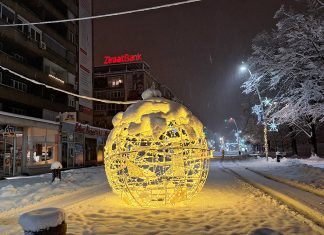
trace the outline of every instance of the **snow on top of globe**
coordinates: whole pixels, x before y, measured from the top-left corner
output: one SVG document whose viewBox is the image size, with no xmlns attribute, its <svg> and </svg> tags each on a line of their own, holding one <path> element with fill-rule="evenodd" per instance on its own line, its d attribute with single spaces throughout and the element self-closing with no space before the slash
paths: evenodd
<svg viewBox="0 0 324 235">
<path fill-rule="evenodd" d="M 161 97 L 162 95 L 160 91 L 153 88 L 149 88 L 143 92 L 141 96 L 143 100 L 144 100 L 154 97 Z"/>
<path fill-rule="evenodd" d="M 179 103 L 157 96 L 161 96 L 161 92 L 151 88 L 150 88 L 143 92 L 142 96 L 144 100 L 138 102 L 128 107 L 126 111 L 117 113 L 114 117 L 112 121 L 114 128 L 109 134 L 108 141 L 114 139 L 118 136 L 123 135 L 124 137 L 129 136 L 134 136 L 138 134 L 142 136 L 150 136 L 157 138 L 167 129 L 167 125 L 172 121 L 176 121 L 177 123 L 185 126 L 186 131 L 191 138 L 195 138 L 202 135 L 203 126 L 201 123 L 186 107 Z"/>
</svg>

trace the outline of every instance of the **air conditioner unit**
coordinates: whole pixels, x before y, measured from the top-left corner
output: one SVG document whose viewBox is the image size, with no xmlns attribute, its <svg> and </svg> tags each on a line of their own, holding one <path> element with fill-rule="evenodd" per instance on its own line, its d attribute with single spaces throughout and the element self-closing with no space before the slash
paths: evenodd
<svg viewBox="0 0 324 235">
<path fill-rule="evenodd" d="M 42 41 L 40 41 L 39 47 L 44 50 L 46 50 L 46 43 Z"/>
</svg>

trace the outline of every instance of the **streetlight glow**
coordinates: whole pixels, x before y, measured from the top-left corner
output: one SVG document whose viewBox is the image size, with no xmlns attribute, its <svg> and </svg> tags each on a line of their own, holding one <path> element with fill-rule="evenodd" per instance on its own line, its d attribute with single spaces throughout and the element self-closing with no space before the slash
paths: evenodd
<svg viewBox="0 0 324 235">
<path fill-rule="evenodd" d="M 240 66 L 240 71 L 243 72 L 247 70 L 247 67 L 245 65 L 241 65 L 243 66 Z"/>
</svg>

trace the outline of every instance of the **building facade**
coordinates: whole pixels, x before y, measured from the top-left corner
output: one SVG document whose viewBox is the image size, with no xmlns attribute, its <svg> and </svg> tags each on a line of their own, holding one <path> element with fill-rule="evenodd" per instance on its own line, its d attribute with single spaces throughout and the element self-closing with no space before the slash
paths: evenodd
<svg viewBox="0 0 324 235">
<path fill-rule="evenodd" d="M 1 0 L 0 5 L 0 24 L 26 24 L 17 26 L 0 28 L 0 176 L 5 175 L 33 174 L 41 172 L 48 172 L 50 164 L 56 160 L 62 161 L 65 167 L 94 164 L 92 160 L 97 159 L 97 139 L 102 139 L 102 133 L 92 126 L 92 103 L 85 100 L 80 100 L 76 97 L 54 89 L 47 88 L 44 84 L 73 93 L 92 96 L 92 40 L 92 24 L 89 20 L 85 26 L 77 22 L 69 22 L 54 24 L 45 24 L 33 25 L 29 22 L 37 22 L 76 18 L 80 15 L 85 16 L 92 14 L 91 5 L 93 1 L 83 0 L 45 0 L 41 1 L 35 0 L 22 1 L 18 0 Z M 64 130 L 66 126 L 60 117 L 63 112 L 75 115 L 73 132 Z M 76 134 L 75 125 L 88 124 L 85 129 L 94 129 L 94 131 Z M 67 142 L 73 143 L 73 150 L 66 147 Z M 66 136 L 71 137 L 71 132 L 74 138 L 66 140 Z M 88 85 L 83 83 L 86 79 L 90 80 Z M 78 161 L 74 158 L 78 152 Z M 80 54 L 83 54 L 82 58 L 80 63 Z M 72 154 L 67 154 L 69 150 Z M 80 156 L 83 158 L 81 163 Z"/>
<path fill-rule="evenodd" d="M 94 67 L 93 86 L 93 94 L 95 98 L 119 101 L 141 100 L 141 94 L 154 83 L 156 87 L 162 92 L 163 97 L 170 99 L 173 99 L 173 95 L 167 87 L 161 85 L 154 79 L 150 72 L 150 67 L 145 61 L 124 62 L 121 58 L 121 63 L 118 62 L 102 66 Z M 113 128 L 112 123 L 112 119 L 118 112 L 125 111 L 129 105 L 119 104 L 108 104 L 100 102 L 94 102 L 94 125 L 102 128 L 106 128 L 110 129 Z M 108 57 L 107 61 L 111 58 L 111 61 L 119 57 Z M 126 57 L 124 56 L 120 58 Z"/>
</svg>

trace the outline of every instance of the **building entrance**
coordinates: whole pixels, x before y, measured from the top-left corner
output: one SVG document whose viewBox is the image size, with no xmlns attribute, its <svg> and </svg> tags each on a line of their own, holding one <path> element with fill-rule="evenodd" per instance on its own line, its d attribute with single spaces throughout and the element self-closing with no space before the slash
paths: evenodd
<svg viewBox="0 0 324 235">
<path fill-rule="evenodd" d="M 21 174 L 22 164 L 22 146 L 23 134 L 18 132 L 9 133 L 5 132 L 0 132 L 0 176 L 12 176 L 19 175 Z"/>
</svg>

